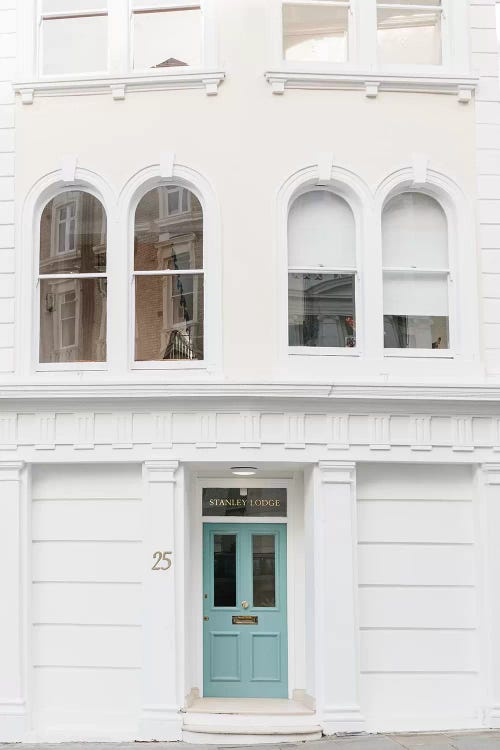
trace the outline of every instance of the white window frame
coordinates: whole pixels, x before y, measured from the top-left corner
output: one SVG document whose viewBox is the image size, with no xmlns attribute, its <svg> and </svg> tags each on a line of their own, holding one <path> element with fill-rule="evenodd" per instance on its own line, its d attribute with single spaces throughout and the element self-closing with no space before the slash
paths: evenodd
<svg viewBox="0 0 500 750">
<path fill-rule="evenodd" d="M 198 67 L 203 68 L 205 57 L 205 35 L 203 30 L 204 24 L 204 4 L 202 0 L 191 2 L 186 2 L 186 0 L 166 0 L 158 5 L 153 5 L 145 0 L 141 5 L 134 8 L 133 0 L 129 0 L 130 17 L 129 22 L 129 61 L 128 63 L 130 72 L 139 73 L 157 74 L 160 75 L 165 74 L 165 68 L 150 69 L 134 68 L 134 16 L 142 14 L 187 10 L 199 10 L 201 15 L 200 43 L 201 57 L 201 66 L 186 66 L 174 67 L 169 70 L 180 72 L 192 70 Z"/>
<path fill-rule="evenodd" d="M 69 76 L 90 75 L 95 76 L 101 74 L 106 74 L 109 69 L 110 45 L 110 28 L 109 5 L 107 9 L 94 9 L 75 11 L 71 10 L 47 13 L 43 11 L 43 0 L 37 0 L 37 64 L 38 76 L 42 79 L 51 79 L 55 77 Z M 94 18 L 97 17 L 104 17 L 108 19 L 107 49 L 106 52 L 107 65 L 105 70 L 93 70 L 88 73 L 78 74 L 67 73 L 55 74 L 50 74 L 44 73 L 44 62 L 43 31 L 44 23 L 56 20 L 86 18 Z M 69 6 L 71 0 L 67 0 Z"/>
<path fill-rule="evenodd" d="M 430 65 L 410 64 L 380 65 L 378 61 L 377 22 L 377 0 L 350 0 L 349 31 L 349 59 L 347 63 L 319 62 L 295 62 L 284 59 L 282 9 L 284 2 L 321 4 L 333 0 L 269 0 L 267 23 L 270 29 L 269 62 L 265 75 L 273 94 L 282 95 L 289 88 L 308 89 L 338 89 L 361 90 L 368 98 L 376 98 L 380 91 L 439 93 L 456 95 L 459 102 L 468 103 L 480 79 L 472 70 L 469 33 L 468 0 L 441 0 L 442 64 Z M 411 6 L 418 7 L 418 0 L 414 0 Z"/>
<path fill-rule="evenodd" d="M 357 59 L 356 30 L 356 22 L 353 5 L 353 0 L 281 0 L 280 33 L 281 57 L 283 64 L 292 68 L 300 68 L 305 66 L 309 68 L 321 68 L 325 67 L 346 68 L 356 63 Z M 285 59 L 284 48 L 283 7 L 286 5 L 309 6 L 325 6 L 347 8 L 347 20 L 348 24 L 347 43 L 347 56 L 345 61 L 336 62 L 322 61 L 290 61 Z"/>
<path fill-rule="evenodd" d="M 456 351 L 456 322 L 454 313 L 455 307 L 455 300 L 453 254 L 450 217 L 446 207 L 436 196 L 425 190 L 413 188 L 406 186 L 390 194 L 383 203 L 381 215 L 381 221 L 386 207 L 392 199 L 402 194 L 411 193 L 426 195 L 435 200 L 444 213 L 447 225 L 447 242 L 448 264 L 446 268 L 438 268 L 398 266 L 386 266 L 382 263 L 382 290 L 384 290 L 384 282 L 386 274 L 407 272 L 416 275 L 421 274 L 425 276 L 434 275 L 447 278 L 448 324 L 449 347 L 445 349 L 399 348 L 383 348 L 383 357 L 424 358 L 453 359 L 457 356 Z M 381 325 L 384 326 L 383 298 L 382 303 L 382 318 Z M 383 239 L 381 234 L 382 256 L 383 258 Z"/>
<path fill-rule="evenodd" d="M 132 10 L 149 9 L 151 2 L 143 1 L 140 8 L 133 9 L 131 0 L 108 0 L 107 10 L 85 11 L 62 13 L 42 13 L 42 0 L 23 0 L 20 10 L 20 33 L 25 41 L 19 55 L 17 80 L 13 82 L 14 91 L 19 94 L 23 104 L 31 104 L 35 96 L 99 93 L 110 94 L 115 101 L 123 100 L 131 92 L 190 88 L 203 89 L 208 96 L 216 95 L 225 75 L 219 64 L 215 7 L 216 0 L 168 0 L 153 10 L 160 10 L 163 5 L 167 8 L 187 6 L 200 8 L 202 17 L 201 39 L 202 61 L 200 65 L 140 70 L 132 68 Z M 107 15 L 108 22 L 107 68 L 96 72 L 43 74 L 42 28 L 43 18 L 64 17 Z"/>
<path fill-rule="evenodd" d="M 398 71 L 412 68 L 435 74 L 444 69 L 448 68 L 450 64 L 450 50 L 448 24 L 448 14 L 446 11 L 447 0 L 440 0 L 440 6 L 423 5 L 416 0 L 410 4 L 387 3 L 382 0 L 376 0 L 376 38 L 378 35 L 378 10 L 383 9 L 421 10 L 441 14 L 440 30 L 441 52 L 441 62 L 436 64 L 394 63 L 396 64 L 381 64 L 378 59 L 378 44 L 377 37 L 375 41 L 377 52 L 377 68 L 384 71 Z"/>
<path fill-rule="evenodd" d="M 207 369 L 207 290 L 205 264 L 206 260 L 206 238 L 207 240 L 205 207 L 202 197 L 194 186 L 185 184 L 182 180 L 173 179 L 172 181 L 160 181 L 156 184 L 141 192 L 132 205 L 130 213 L 131 227 L 130 276 L 130 297 L 131 331 L 129 355 L 129 366 L 131 370 L 180 369 Z M 171 360 L 135 360 L 136 322 L 136 278 L 145 276 L 164 277 L 167 283 L 173 276 L 184 275 L 202 276 L 204 289 L 203 322 L 203 359 L 191 360 L 187 359 Z M 149 271 L 139 271 L 135 269 L 134 256 L 135 216 L 139 203 L 151 190 L 164 187 L 167 194 L 170 190 L 185 189 L 194 194 L 198 199 L 202 208 L 203 224 L 203 263 L 201 267 L 181 270 L 157 269 Z M 182 328 L 184 324 L 172 325 L 173 330 Z M 165 307 L 165 287 L 162 291 L 163 301 L 162 306 Z M 160 203 L 160 221 L 162 207 L 165 208 L 166 201 Z"/>
<path fill-rule="evenodd" d="M 286 319 L 286 347 L 288 356 L 326 356 L 357 357 L 362 353 L 361 338 L 363 332 L 361 312 L 362 306 L 360 276 L 359 270 L 360 264 L 360 241 L 357 215 L 352 203 L 343 191 L 339 190 L 336 186 L 308 184 L 304 186 L 293 195 L 288 205 L 286 215 L 286 307 L 285 311 Z M 356 347 L 323 347 L 291 346 L 289 342 L 289 309 L 288 305 L 289 273 L 310 273 L 313 272 L 325 274 L 354 274 L 355 299 Z M 355 232 L 355 250 L 356 266 L 331 266 L 327 267 L 319 266 L 290 266 L 288 260 L 289 256 L 288 247 L 288 217 L 291 208 L 296 199 L 305 194 L 318 191 L 325 191 L 333 194 L 346 201 L 352 212 Z"/>
<path fill-rule="evenodd" d="M 53 200 L 56 207 L 58 199 L 71 192 L 82 192 L 87 193 L 99 200 L 108 219 L 105 204 L 97 194 L 83 186 L 77 185 L 68 185 L 66 188 L 60 189 L 41 205 L 35 217 L 36 224 L 34 250 L 34 266 L 35 270 L 33 296 L 35 303 L 33 313 L 33 318 L 35 370 L 54 372 L 73 370 L 106 370 L 108 366 L 108 350 L 109 332 L 107 327 L 106 344 L 107 360 L 98 362 L 40 362 L 41 316 L 40 312 L 41 298 L 41 281 L 51 279 L 62 282 L 66 282 L 81 279 L 105 279 L 107 288 L 106 303 L 106 317 L 108 321 L 110 307 L 108 303 L 109 281 L 109 261 L 107 257 L 106 272 L 63 274 L 48 274 L 40 273 L 40 228 L 43 212 L 48 204 Z M 106 223 L 109 238 L 109 219 Z M 54 222 L 51 222 L 51 231 L 54 231 Z"/>
</svg>

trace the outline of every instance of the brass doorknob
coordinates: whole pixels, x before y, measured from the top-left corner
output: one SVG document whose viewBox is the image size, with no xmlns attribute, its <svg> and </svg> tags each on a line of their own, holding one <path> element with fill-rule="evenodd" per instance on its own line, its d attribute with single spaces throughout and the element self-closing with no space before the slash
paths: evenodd
<svg viewBox="0 0 500 750">
<path fill-rule="evenodd" d="M 243 602 L 242 600 L 241 606 L 245 609 L 247 609 L 249 607 L 249 603 L 248 602 L 244 600 Z"/>
</svg>

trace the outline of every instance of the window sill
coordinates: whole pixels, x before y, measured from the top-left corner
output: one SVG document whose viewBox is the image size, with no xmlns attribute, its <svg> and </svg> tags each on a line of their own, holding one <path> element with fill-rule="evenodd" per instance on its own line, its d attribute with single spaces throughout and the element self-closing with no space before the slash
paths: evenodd
<svg viewBox="0 0 500 750">
<path fill-rule="evenodd" d="M 205 360 L 163 360 L 161 361 L 153 361 L 135 362 L 131 363 L 130 368 L 133 371 L 161 370 L 165 371 L 178 370 L 208 370 L 209 368 Z"/>
<path fill-rule="evenodd" d="M 455 358 L 453 352 L 450 350 L 440 350 L 418 349 L 388 349 L 384 349 L 384 357 L 397 357 L 410 359 L 414 358 L 443 359 L 447 359 L 451 360 Z"/>
<path fill-rule="evenodd" d="M 341 70 L 332 71 L 316 70 L 307 67 L 300 71 L 285 68 L 266 72 L 265 76 L 272 89 L 273 94 L 282 95 L 286 88 L 306 89 L 355 90 L 364 90 L 367 98 L 375 98 L 380 91 L 435 93 L 456 95 L 459 102 L 468 103 L 478 84 L 478 77 L 470 74 L 459 75 L 455 74 L 448 74 L 444 71 L 437 73 L 391 73 L 385 72 L 375 73 Z"/>
<path fill-rule="evenodd" d="M 104 371 L 108 370 L 108 362 L 65 362 L 63 363 L 40 363 L 36 365 L 36 372 L 48 372 L 52 373 L 63 372 L 85 372 Z"/>
<path fill-rule="evenodd" d="M 357 357 L 361 356 L 361 352 L 357 348 L 340 347 L 336 348 L 332 347 L 299 347 L 289 347 L 288 352 L 289 356 L 326 356 Z"/>
<path fill-rule="evenodd" d="M 128 91 L 152 91 L 174 89 L 204 89 L 206 94 L 210 96 L 217 95 L 219 86 L 225 78 L 225 73 L 217 70 L 183 69 L 181 73 L 177 68 L 175 72 L 166 73 L 162 72 L 131 73 L 120 76 L 114 76 L 106 74 L 50 77 L 45 77 L 29 81 L 18 81 L 13 84 L 14 91 L 20 95 L 23 104 L 32 104 L 35 96 L 85 95 L 94 94 L 111 94 L 114 100 L 124 100 Z"/>
</svg>

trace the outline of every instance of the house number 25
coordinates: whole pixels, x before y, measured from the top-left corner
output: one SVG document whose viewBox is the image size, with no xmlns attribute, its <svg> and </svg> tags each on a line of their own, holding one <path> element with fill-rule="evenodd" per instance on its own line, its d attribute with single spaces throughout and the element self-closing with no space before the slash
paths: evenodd
<svg viewBox="0 0 500 750">
<path fill-rule="evenodd" d="M 153 560 L 155 560 L 154 564 L 151 569 L 155 571 L 166 571 L 172 566 L 172 561 L 169 556 L 173 553 L 169 551 L 158 551 L 153 554 Z M 164 565 L 160 565 L 160 563 L 165 563 Z"/>
</svg>

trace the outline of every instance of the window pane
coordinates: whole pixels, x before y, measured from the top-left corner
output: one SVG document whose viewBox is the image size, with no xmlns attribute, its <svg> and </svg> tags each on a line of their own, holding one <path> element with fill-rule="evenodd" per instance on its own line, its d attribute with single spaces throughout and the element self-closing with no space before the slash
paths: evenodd
<svg viewBox="0 0 500 750">
<path fill-rule="evenodd" d="M 384 273 L 384 314 L 429 315 L 448 316 L 448 286 L 447 275 L 405 272 Z"/>
<path fill-rule="evenodd" d="M 296 267 L 323 266 L 329 268 L 356 267 L 354 216 L 351 209 L 345 200 L 328 191 L 313 190 L 296 198 L 290 209 L 288 223 L 289 266 Z"/>
<path fill-rule="evenodd" d="M 329 274 L 313 273 L 309 274 L 289 273 L 289 289 L 288 293 L 289 341 L 290 346 L 333 347 L 354 347 L 356 343 L 355 304 L 355 274 Z"/>
<path fill-rule="evenodd" d="M 201 205 L 195 195 L 185 188 L 160 187 L 148 192 L 141 200 L 136 210 L 135 225 L 135 243 L 134 254 L 135 270 L 160 270 L 203 269 L 203 217 Z M 179 198 L 179 193 L 183 194 L 184 198 Z M 187 210 L 182 207 L 183 200 Z"/>
<path fill-rule="evenodd" d="M 40 226 L 40 274 L 50 274 L 94 273 L 106 271 L 106 214 L 100 201 L 90 194 L 80 191 L 70 191 L 58 195 L 48 203 L 42 214 Z"/>
<path fill-rule="evenodd" d="M 443 316 L 406 316 L 384 315 L 384 348 L 409 348 L 432 349 L 449 349 L 448 318 Z"/>
<path fill-rule="evenodd" d="M 378 5 L 395 5 L 422 6 L 422 5 L 426 6 L 441 7 L 441 0 L 378 0 Z"/>
<path fill-rule="evenodd" d="M 108 0 L 43 0 L 42 7 L 42 13 L 72 13 L 82 11 L 98 10 L 100 11 L 108 9 Z"/>
<path fill-rule="evenodd" d="M 253 559 L 253 607 L 276 607 L 275 581 L 276 575 L 275 567 L 275 539 L 274 535 L 252 535 Z"/>
<path fill-rule="evenodd" d="M 430 10 L 395 9 L 378 9 L 378 52 L 379 62 L 383 64 L 441 64 L 442 60 L 441 39 L 441 13 Z"/>
<path fill-rule="evenodd" d="M 283 3 L 283 53 L 286 60 L 297 61 L 317 61 L 340 62 L 346 61 L 348 56 L 348 8 L 340 6 L 299 5 Z"/>
<path fill-rule="evenodd" d="M 194 66 L 201 64 L 202 29 L 201 20 L 201 11 L 197 9 L 171 9 L 164 11 L 140 12 L 134 14 L 133 18 L 134 26 L 134 58 L 133 67 L 137 69 L 155 68 L 166 68 L 189 65 Z"/>
<path fill-rule="evenodd" d="M 204 291 L 202 274 L 164 276 L 137 276 L 135 282 L 136 326 L 135 357 L 136 361 L 187 360 L 203 360 L 203 309 Z"/>
<path fill-rule="evenodd" d="M 70 18 L 43 20 L 43 74 L 63 74 L 107 71 L 107 43 L 108 21 L 107 16 L 91 16 Z"/>
<path fill-rule="evenodd" d="M 40 280 L 40 363 L 88 362 L 101 362 L 106 360 L 106 279 L 69 279 L 68 278 Z"/>
<path fill-rule="evenodd" d="M 236 535 L 224 534 L 215 534 L 214 539 L 214 607 L 236 607 Z"/>
<path fill-rule="evenodd" d="M 437 201 L 423 193 L 404 193 L 391 199 L 384 208 L 382 220 L 383 265 L 387 267 L 448 268 L 448 236 L 446 215 Z"/>
</svg>

